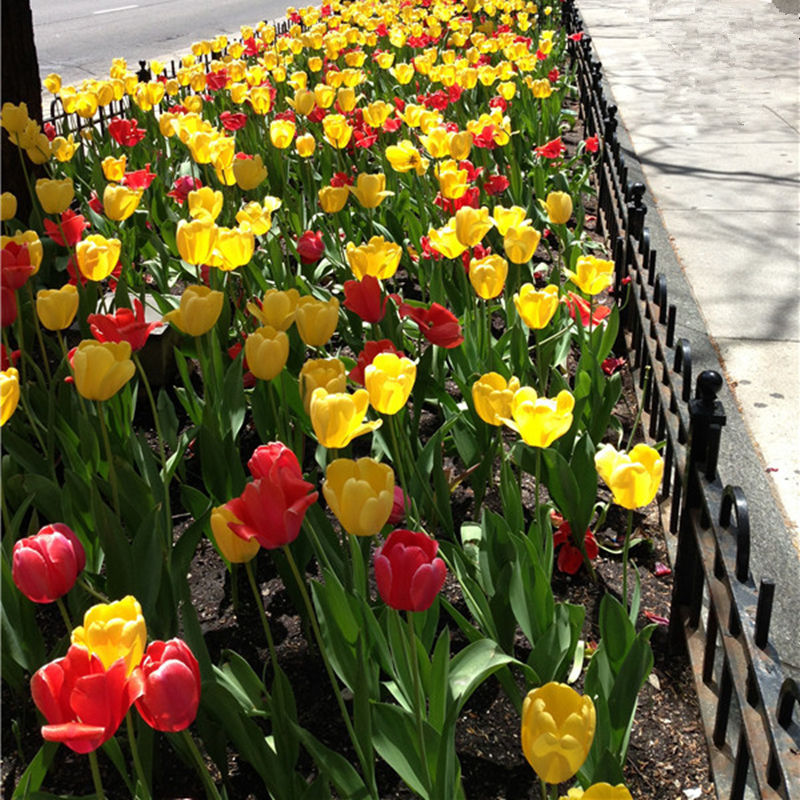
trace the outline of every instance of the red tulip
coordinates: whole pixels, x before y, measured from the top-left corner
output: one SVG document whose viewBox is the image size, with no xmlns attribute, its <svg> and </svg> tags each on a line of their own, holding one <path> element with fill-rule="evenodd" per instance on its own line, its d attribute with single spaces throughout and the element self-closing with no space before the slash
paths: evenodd
<svg viewBox="0 0 800 800">
<path fill-rule="evenodd" d="M 178 732 L 188 727 L 195 719 L 200 698 L 201 679 L 198 662 L 187 644 L 178 638 L 166 642 L 160 641 L 152 642 L 148 647 L 139 666 L 142 682 L 142 694 L 136 701 L 136 707 L 142 717 L 149 726 L 159 731 Z"/>
<path fill-rule="evenodd" d="M 127 341 L 131 346 L 132 351 L 140 350 L 145 344 L 148 337 L 153 330 L 164 325 L 161 321 L 146 323 L 144 313 L 144 307 L 138 299 L 134 299 L 134 310 L 124 308 L 117 310 L 115 314 L 90 314 L 87 319 L 94 337 L 100 342 L 117 342 Z"/>
<path fill-rule="evenodd" d="M 358 315 L 365 323 L 376 323 L 383 319 L 386 310 L 387 298 L 383 296 L 379 280 L 375 276 L 367 275 L 360 281 L 356 280 L 345 281 L 344 286 L 345 299 L 344 306 Z"/>
<path fill-rule="evenodd" d="M 356 365 L 349 373 L 348 377 L 353 381 L 361 386 L 365 386 L 364 371 L 377 355 L 383 352 L 390 352 L 401 356 L 405 354 L 396 348 L 392 341 L 387 339 L 377 341 L 366 341 L 364 344 L 364 349 L 359 353 Z"/>
<path fill-rule="evenodd" d="M 376 553 L 374 559 L 375 576 L 380 595 L 386 604 L 398 610 L 425 611 L 431 606 L 445 579 L 446 568 L 443 560 L 436 556 L 439 544 L 424 533 L 401 529 L 393 530 Z"/>
<path fill-rule="evenodd" d="M 0 320 L 2 320 L 2 327 L 6 327 L 12 325 L 16 320 L 18 311 L 17 306 L 15 292 L 5 285 L 0 285 Z"/>
<path fill-rule="evenodd" d="M 229 131 L 236 131 L 243 127 L 247 121 L 247 115 L 243 113 L 233 113 L 229 111 L 224 111 L 219 116 L 219 120 L 224 128 Z"/>
<path fill-rule="evenodd" d="M 391 525 L 396 525 L 402 521 L 411 507 L 410 497 L 399 485 L 395 485 L 392 509 L 388 518 L 387 523 Z"/>
<path fill-rule="evenodd" d="M 189 192 L 202 187 L 202 183 L 199 179 L 188 176 L 182 176 L 175 180 L 171 191 L 167 192 L 167 196 L 173 198 L 179 205 L 183 205 L 188 196 Z"/>
<path fill-rule="evenodd" d="M 321 259 L 325 249 L 321 232 L 306 231 L 299 238 L 297 242 L 297 251 L 301 261 L 305 264 L 313 264 Z"/>
<path fill-rule="evenodd" d="M 138 170 L 125 173 L 119 184 L 129 187 L 134 190 L 143 189 L 148 189 L 157 174 L 150 172 L 150 165 L 148 162 L 143 169 Z"/>
<path fill-rule="evenodd" d="M 71 209 L 67 209 L 61 216 L 61 222 L 60 226 L 48 219 L 44 219 L 43 223 L 47 234 L 55 243 L 62 247 L 73 248 L 82 238 L 83 231 L 89 227 L 89 222 L 81 215 L 77 214 Z"/>
<path fill-rule="evenodd" d="M 29 251 L 27 244 L 20 245 L 12 241 L 0 250 L 0 279 L 3 285 L 15 291 L 21 288 L 37 268 L 31 263 Z"/>
<path fill-rule="evenodd" d="M 34 702 L 49 724 L 42 727 L 42 737 L 48 741 L 61 742 L 77 753 L 85 754 L 95 750 L 113 736 L 128 710 L 141 692 L 141 678 L 137 669 L 128 679 L 125 659 L 119 659 L 105 670 L 99 657 L 80 646 L 72 645 L 65 657 L 51 662 L 38 670 L 31 679 L 31 692 Z"/>
<path fill-rule="evenodd" d="M 241 496 L 231 500 L 225 505 L 242 523 L 230 525 L 231 530 L 245 540 L 256 539 L 261 546 L 267 549 L 275 549 L 293 541 L 299 533 L 306 511 L 318 499 L 318 491 L 312 491 L 314 486 L 303 479 L 301 469 L 295 454 L 281 442 L 275 442 L 258 447 L 247 464 L 255 480 L 248 484 Z"/>
<path fill-rule="evenodd" d="M 146 134 L 146 130 L 138 128 L 138 122 L 135 120 L 130 120 L 122 118 L 115 118 L 110 123 L 108 127 L 108 132 L 119 145 L 130 147 L 134 146 L 143 139 Z"/>
<path fill-rule="evenodd" d="M 583 556 L 580 549 L 574 545 L 570 524 L 563 520 L 554 534 L 553 544 L 554 548 L 560 548 L 558 553 L 557 566 L 560 571 L 569 574 L 576 574 L 583 564 Z M 587 528 L 584 539 L 584 546 L 587 558 L 591 560 L 597 557 L 599 551 L 597 543 L 591 531 Z"/>
<path fill-rule="evenodd" d="M 419 326 L 425 338 L 433 344 L 449 349 L 459 346 L 464 340 L 459 322 L 456 316 L 446 308 L 435 302 L 428 309 L 412 306 L 405 303 L 400 304 L 399 311 L 400 317 L 410 316 Z"/>
<path fill-rule="evenodd" d="M 67 593 L 73 586 L 79 574 L 85 566 L 85 555 L 84 548 L 75 534 L 66 524 L 54 523 L 44 527 L 36 534 L 17 541 L 13 547 L 12 566 L 12 579 L 22 593 L 32 601 L 39 603 L 50 603 Z"/>
<path fill-rule="evenodd" d="M 558 158 L 567 150 L 563 143 L 560 136 L 535 149 L 536 154 L 543 158 L 554 159 Z"/>
</svg>

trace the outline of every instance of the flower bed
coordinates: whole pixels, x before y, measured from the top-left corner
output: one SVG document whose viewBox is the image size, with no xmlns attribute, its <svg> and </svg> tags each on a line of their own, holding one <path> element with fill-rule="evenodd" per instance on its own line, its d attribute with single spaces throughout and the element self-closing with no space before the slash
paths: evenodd
<svg viewBox="0 0 800 800">
<path fill-rule="evenodd" d="M 588 797 L 628 797 L 623 770 L 638 696 L 652 668 L 652 624 L 636 630 L 641 594 L 629 549 L 636 544 L 634 513 L 654 500 L 664 468 L 657 449 L 633 441 L 637 421 L 618 418 L 621 362 L 614 354 L 624 293 L 601 243 L 587 233 L 585 207 L 597 138 L 564 142 L 575 121 L 558 4 L 335 4 L 289 12 L 295 27 L 280 37 L 269 24 L 242 31 L 242 42 L 198 43 L 175 75 L 141 82 L 117 62 L 108 79 L 74 89 L 46 79 L 68 110 L 88 117 L 123 92 L 132 98 L 130 118 L 113 120 L 106 136 L 40 133 L 23 108 L 4 105 L 1 123 L 26 159 L 45 166 L 51 177 L 35 181 L 33 219 L 19 227 L 15 198 L 3 195 L 3 285 L 4 682 L 17 694 L 29 691 L 44 719 L 44 744 L 17 786 L 34 792 L 44 784 L 58 741 L 87 758 L 97 794 L 103 791 L 95 751 L 102 747 L 130 795 L 151 796 L 157 735 L 197 770 L 208 798 L 228 791 L 228 753 L 275 797 L 380 797 L 392 773 L 416 795 L 431 798 L 468 797 L 455 740 L 473 693 L 498 684 L 521 731 L 521 749 L 548 796 L 575 784 Z M 192 591 L 198 552 L 208 554 L 208 536 L 229 574 L 233 614 L 255 610 L 249 644 L 216 649 Z M 275 642 L 277 606 L 267 615 L 254 563 L 267 561 L 330 690 L 323 701 L 310 701 Z M 595 640 L 584 638 L 585 607 L 553 593 L 554 570 L 598 582 L 594 562 L 609 512 L 619 522 L 620 596 L 598 594 Z M 56 603 L 70 634 L 48 656 L 37 629 L 42 618 L 11 584 L 35 603 Z M 308 710 L 337 719 L 336 737 L 320 733 Z"/>
</svg>

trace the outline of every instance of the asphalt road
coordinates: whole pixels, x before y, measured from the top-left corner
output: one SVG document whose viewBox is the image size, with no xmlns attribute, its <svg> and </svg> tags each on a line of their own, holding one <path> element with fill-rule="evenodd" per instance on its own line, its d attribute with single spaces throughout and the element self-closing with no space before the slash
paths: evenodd
<svg viewBox="0 0 800 800">
<path fill-rule="evenodd" d="M 198 0 L 72 0 L 68 3 L 58 0 L 31 0 L 36 45 L 42 79 L 51 72 L 60 73 L 65 84 L 76 83 L 87 77 L 106 77 L 113 57 L 125 57 L 132 69 L 138 69 L 138 59 L 162 58 L 188 53 L 193 42 L 214 37 L 223 33 L 238 33 L 240 25 L 254 25 L 260 20 L 274 20 L 283 17 L 287 3 L 276 0 L 218 0 L 214 2 L 202 2 Z"/>
</svg>

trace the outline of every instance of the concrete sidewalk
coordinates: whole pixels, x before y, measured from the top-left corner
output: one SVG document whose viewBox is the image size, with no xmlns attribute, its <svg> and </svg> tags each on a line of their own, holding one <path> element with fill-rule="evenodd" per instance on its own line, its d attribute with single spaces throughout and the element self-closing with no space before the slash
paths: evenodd
<svg viewBox="0 0 800 800">
<path fill-rule="evenodd" d="M 798 164 L 800 153 L 800 74 L 798 0 L 718 0 L 713 4 L 685 0 L 577 0 L 624 126 L 648 185 L 647 201 L 653 208 L 644 223 L 654 230 L 660 217 L 669 239 L 657 245 L 659 272 L 670 258 L 677 274 L 668 278 L 670 302 L 678 302 L 678 320 L 688 327 L 697 373 L 719 358 L 732 394 L 722 397 L 728 416 L 720 464 L 722 480 L 742 486 L 750 504 L 753 528 L 752 570 L 756 579 L 768 574 L 776 580 L 777 596 L 773 638 L 784 660 L 800 667 L 800 637 L 796 634 L 800 612 L 800 188 Z M 701 361 L 702 339 L 711 343 Z"/>
</svg>

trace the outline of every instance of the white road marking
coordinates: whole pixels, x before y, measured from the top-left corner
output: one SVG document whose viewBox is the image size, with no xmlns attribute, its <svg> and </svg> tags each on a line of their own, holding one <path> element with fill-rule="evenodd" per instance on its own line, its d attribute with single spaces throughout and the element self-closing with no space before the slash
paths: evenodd
<svg viewBox="0 0 800 800">
<path fill-rule="evenodd" d="M 137 3 L 132 5 L 127 5 L 113 8 L 94 11 L 92 15 L 97 15 L 132 9 L 139 7 Z"/>
</svg>

